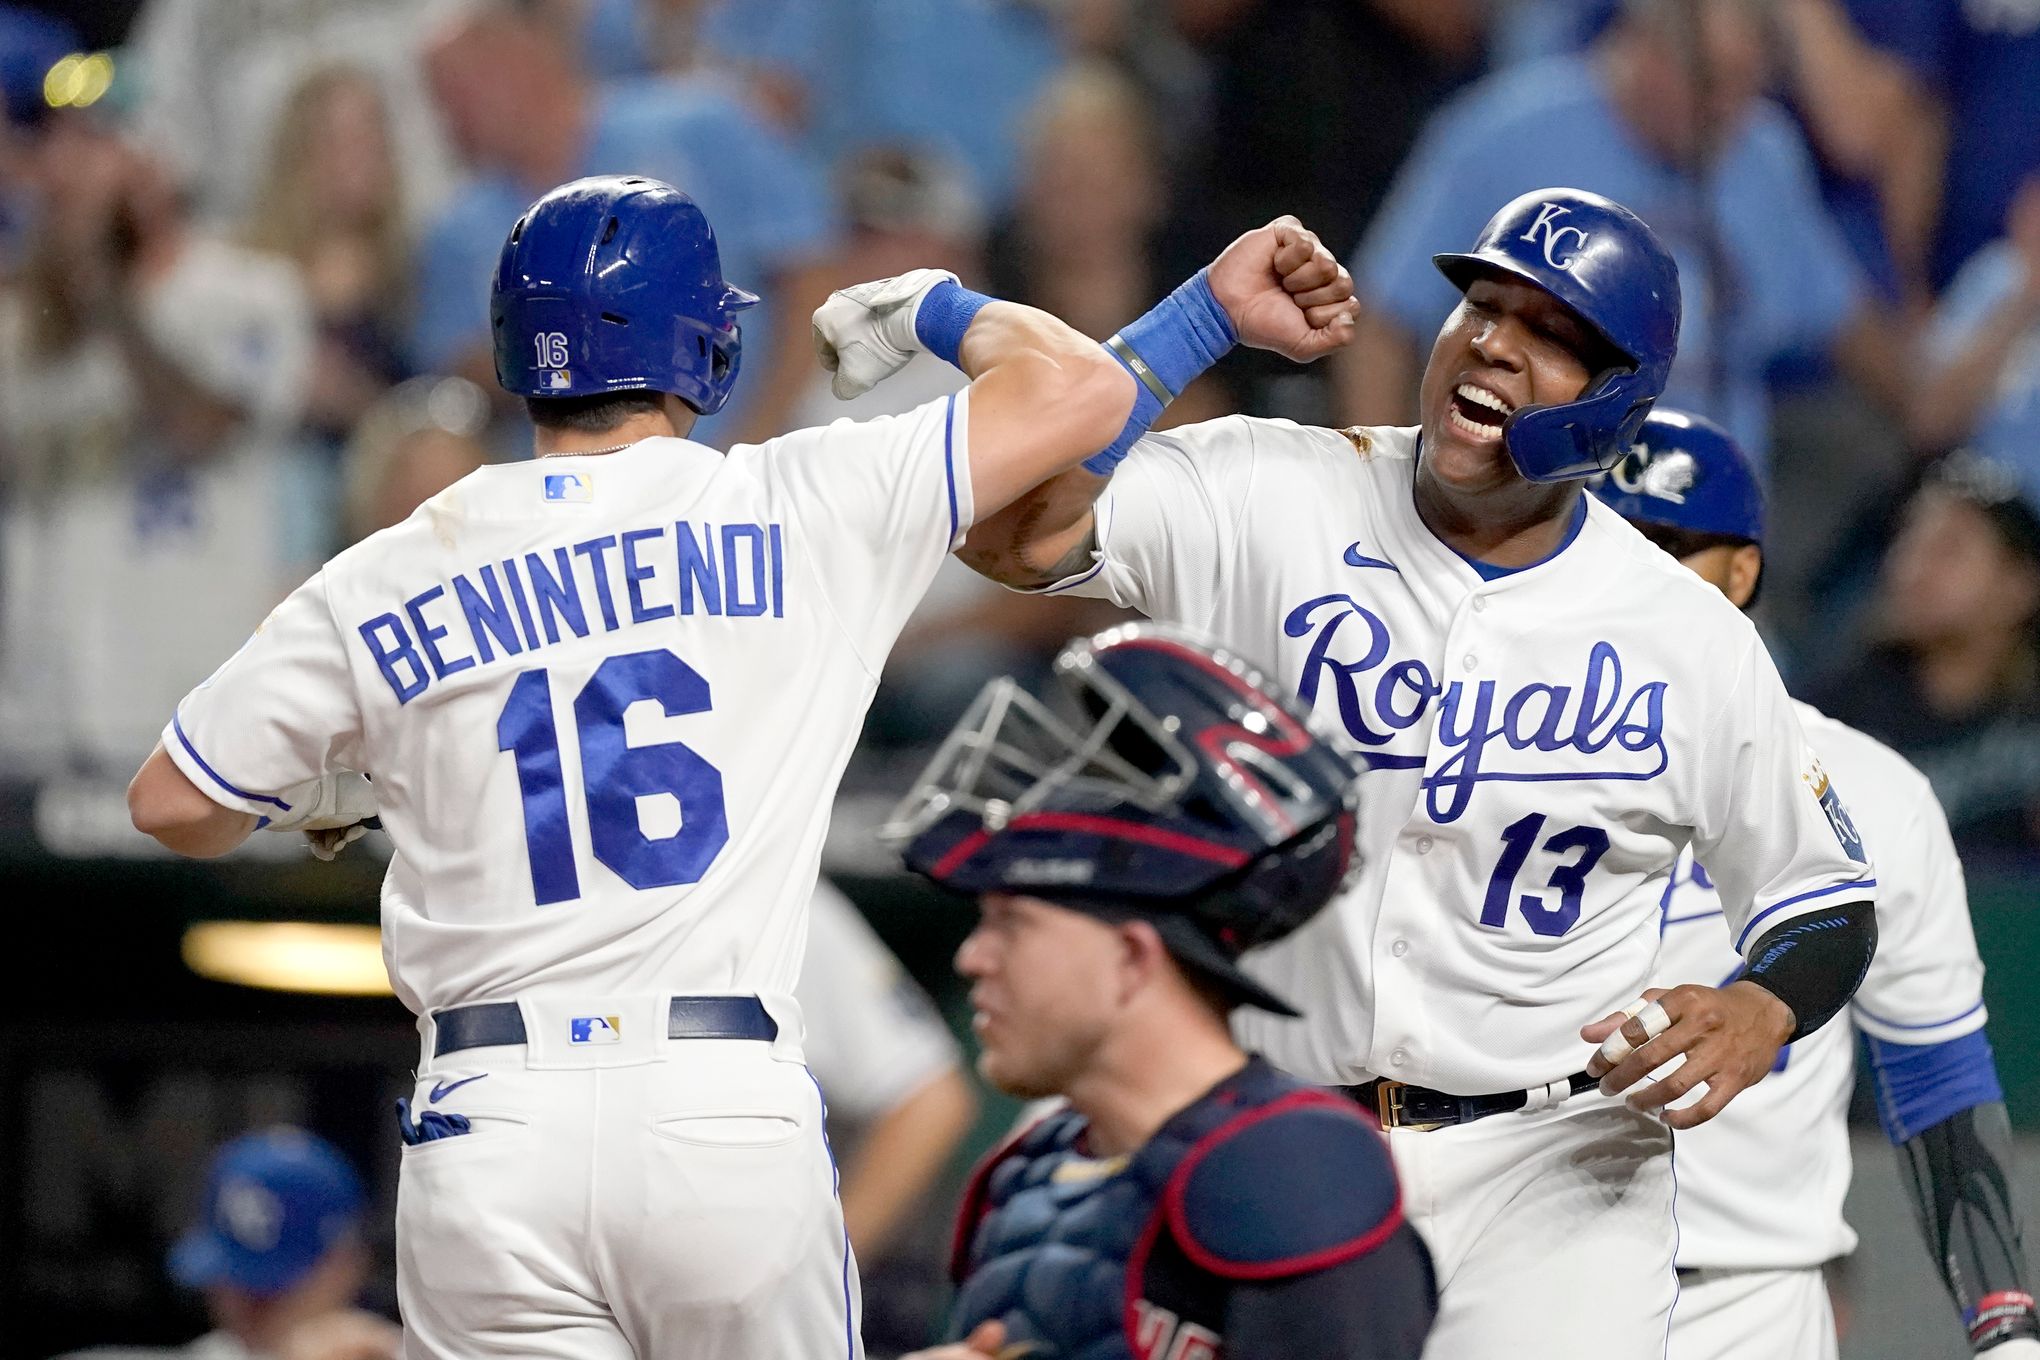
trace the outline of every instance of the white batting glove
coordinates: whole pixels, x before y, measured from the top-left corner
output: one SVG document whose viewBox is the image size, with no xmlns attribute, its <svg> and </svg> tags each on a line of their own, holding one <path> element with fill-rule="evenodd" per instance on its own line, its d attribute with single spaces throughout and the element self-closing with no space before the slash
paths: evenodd
<svg viewBox="0 0 2040 1360">
<path fill-rule="evenodd" d="M 342 772 L 325 775 L 287 790 L 282 798 L 292 807 L 269 820 L 267 831 L 303 831 L 316 858 L 330 861 L 347 845 L 366 833 L 362 823 L 376 816 L 378 810 L 371 783 L 362 773 Z"/>
<path fill-rule="evenodd" d="M 2029 1338 L 2015 1338 L 1978 1353 L 1990 1360 L 2040 1360 L 2040 1341 Z"/>
<path fill-rule="evenodd" d="M 917 269 L 899 276 L 863 283 L 835 291 L 813 314 L 812 332 L 817 355 L 824 369 L 833 374 L 832 391 L 839 400 L 853 400 L 902 368 L 923 347 L 915 332 L 915 320 L 923 297 L 940 282 L 956 282 L 956 275 L 945 270 Z"/>
</svg>

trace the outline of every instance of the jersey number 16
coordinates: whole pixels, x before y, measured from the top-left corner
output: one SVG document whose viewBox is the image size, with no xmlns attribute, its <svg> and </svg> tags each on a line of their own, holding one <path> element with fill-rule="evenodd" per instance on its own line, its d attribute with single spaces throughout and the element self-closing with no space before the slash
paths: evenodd
<svg viewBox="0 0 2040 1360">
<path fill-rule="evenodd" d="M 625 710 L 641 700 L 655 700 L 669 717 L 711 710 L 708 681 L 669 650 L 651 650 L 607 658 L 573 700 L 590 840 L 595 858 L 637 889 L 686 885 L 700 880 L 729 839 L 721 773 L 698 753 L 679 741 L 629 746 L 624 729 Z M 530 871 L 536 903 L 541 906 L 578 898 L 581 894 L 548 670 L 536 667 L 518 675 L 496 725 L 500 751 L 514 752 L 523 807 Z M 665 794 L 678 801 L 682 824 L 674 835 L 658 838 L 646 836 L 639 823 L 638 799 Z"/>
</svg>

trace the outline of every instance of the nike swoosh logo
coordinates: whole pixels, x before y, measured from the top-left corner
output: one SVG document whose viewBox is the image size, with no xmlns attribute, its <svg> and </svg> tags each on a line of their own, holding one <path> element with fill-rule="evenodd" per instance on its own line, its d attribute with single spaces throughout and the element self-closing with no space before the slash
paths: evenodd
<svg viewBox="0 0 2040 1360">
<path fill-rule="evenodd" d="M 1361 544 L 1356 541 L 1345 550 L 1343 559 L 1347 565 L 1359 568 L 1381 568 L 1398 572 L 1400 570 L 1391 562 L 1362 554 L 1359 550 Z"/>
<path fill-rule="evenodd" d="M 436 1083 L 428 1095 L 428 1103 L 436 1103 L 455 1090 L 474 1081 L 479 1080 L 488 1075 L 486 1073 L 448 1083 L 444 1082 Z"/>
</svg>

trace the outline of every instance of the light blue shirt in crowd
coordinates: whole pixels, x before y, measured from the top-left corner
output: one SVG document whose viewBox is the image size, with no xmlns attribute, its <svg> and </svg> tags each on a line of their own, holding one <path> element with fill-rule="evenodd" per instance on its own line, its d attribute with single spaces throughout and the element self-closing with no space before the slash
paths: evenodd
<svg viewBox="0 0 2040 1360">
<path fill-rule="evenodd" d="M 1050 6 L 1023 0 L 713 0 L 702 19 L 702 43 L 724 59 L 786 72 L 799 80 L 807 92 L 808 145 L 815 156 L 834 164 L 863 146 L 898 145 L 932 150 L 967 170 L 976 192 L 995 215 L 1008 206 L 1019 178 L 1026 117 L 1063 62 Z"/>
<path fill-rule="evenodd" d="M 2040 326 L 2034 326 L 2014 342 L 1988 404 L 1980 414 L 1968 444 L 1977 450 L 2020 469 L 2026 485 L 2040 487 L 2040 382 Z M 2026 266 L 2008 240 L 1999 240 L 1977 251 L 1953 279 L 1939 301 L 1925 342 L 1929 359 L 1937 367 L 1958 358 L 1990 320 L 2024 286 Z"/>
<path fill-rule="evenodd" d="M 1542 187 L 1568 186 L 1600 193 L 1632 209 L 1653 227 L 1678 259 L 1684 296 L 1680 349 L 1664 402 L 1708 415 L 1725 424 L 1760 463 L 1767 458 L 1770 404 L 1763 373 L 1773 358 L 1796 349 L 1824 349 L 1864 300 L 1860 271 L 1821 204 L 1809 153 L 1790 121 L 1773 104 L 1757 103 L 1720 154 L 1707 192 L 1645 150 L 1616 114 L 1593 62 L 1581 55 L 1530 63 L 1482 81 L 1445 107 L 1422 136 L 1356 255 L 1352 271 L 1365 301 L 1402 324 L 1426 346 L 1459 298 L 1431 263 L 1432 253 L 1469 249 L 1489 217 L 1513 197 Z"/>
<path fill-rule="evenodd" d="M 753 112 L 735 89 L 716 77 L 645 77 L 604 86 L 595 97 L 589 142 L 576 174 L 641 174 L 671 183 L 696 198 L 715 230 L 725 279 L 764 295 L 764 304 L 741 314 L 744 374 L 723 413 L 698 425 L 694 438 L 719 443 L 737 428 L 757 388 L 778 325 L 797 322 L 777 315 L 768 281 L 775 272 L 820 258 L 836 245 L 837 225 L 825 179 L 796 149 Z M 488 297 L 499 255 L 511 225 L 536 194 L 500 175 L 482 176 L 457 193 L 423 235 L 417 257 L 417 307 L 412 333 L 413 359 L 422 371 L 444 371 L 468 348 L 488 340 Z"/>
</svg>

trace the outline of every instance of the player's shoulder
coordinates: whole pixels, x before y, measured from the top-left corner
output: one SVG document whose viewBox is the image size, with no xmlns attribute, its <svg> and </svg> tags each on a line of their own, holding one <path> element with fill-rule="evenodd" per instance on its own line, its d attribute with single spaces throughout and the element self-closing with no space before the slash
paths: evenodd
<svg viewBox="0 0 2040 1360">
<path fill-rule="evenodd" d="M 1853 807 L 1859 802 L 1909 808 L 1925 802 L 1937 801 L 1928 777 L 1906 757 L 1877 738 L 1825 714 L 1808 702 L 1793 700 L 1803 734 Z"/>
<path fill-rule="evenodd" d="M 1151 464 L 1173 460 L 1195 466 L 1218 460 L 1231 467 L 1251 460 L 1257 475 L 1345 483 L 1358 471 L 1364 479 L 1385 479 L 1407 487 L 1414 463 L 1417 428 L 1355 427 L 1341 430 L 1305 425 L 1286 419 L 1231 415 L 1146 435 L 1134 450 Z"/>
<path fill-rule="evenodd" d="M 1317 1270 L 1364 1254 L 1388 1239 L 1403 1222 L 1401 1195 L 1386 1144 L 1373 1122 L 1349 1100 L 1284 1077 L 1271 1098 L 1224 1123 L 1193 1147 L 1169 1180 L 1163 1205 L 1174 1236 L 1198 1266 L 1229 1278 L 1274 1278 Z"/>
<path fill-rule="evenodd" d="M 1732 663 L 1758 635 L 1752 622 L 1715 587 L 1681 564 L 1593 494 L 1587 494 L 1588 519 L 1583 534 L 1594 552 L 1613 560 L 1596 565 L 1613 589 L 1639 604 L 1639 613 L 1676 620 L 1679 627 L 1690 632 L 1698 628 L 1710 643 L 1733 642 L 1739 649 L 1728 658 Z"/>
</svg>

